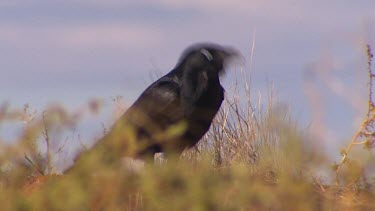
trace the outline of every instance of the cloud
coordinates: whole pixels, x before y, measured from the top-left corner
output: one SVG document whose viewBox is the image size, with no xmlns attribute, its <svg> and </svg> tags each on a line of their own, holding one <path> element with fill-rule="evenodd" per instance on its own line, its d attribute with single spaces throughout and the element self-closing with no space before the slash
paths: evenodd
<svg viewBox="0 0 375 211">
<path fill-rule="evenodd" d="M 149 25 L 133 25 L 117 23 L 99 23 L 97 24 L 60 25 L 46 27 L 40 26 L 27 26 L 22 24 L 18 25 L 8 25 L 0 24 L 0 42 L 27 47 L 25 46 L 51 45 L 57 47 L 78 49 L 79 48 L 116 48 L 141 49 L 144 47 L 154 46 L 161 42 L 162 42 L 164 36 L 162 31 Z"/>
<path fill-rule="evenodd" d="M 134 49 L 147 47 L 154 46 L 158 43 L 162 42 L 164 36 L 162 32 L 156 28 L 151 26 L 130 25 L 120 24 L 97 24 L 93 25 L 88 25 L 65 28 L 60 31 L 61 35 L 59 38 L 62 44 L 68 47 L 79 47 L 84 48 L 88 47 L 117 48 L 127 48 Z"/>
</svg>

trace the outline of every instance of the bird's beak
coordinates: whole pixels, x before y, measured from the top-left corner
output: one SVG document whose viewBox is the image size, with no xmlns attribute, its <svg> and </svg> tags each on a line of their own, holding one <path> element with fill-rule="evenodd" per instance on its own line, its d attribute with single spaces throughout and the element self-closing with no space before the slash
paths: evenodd
<svg viewBox="0 0 375 211">
<path fill-rule="evenodd" d="M 224 63 L 225 66 L 235 64 L 241 65 L 245 65 L 245 57 L 237 50 L 231 47 L 225 47 L 220 53 L 223 59 Z"/>
<path fill-rule="evenodd" d="M 220 52 L 223 54 L 223 58 L 236 57 L 240 56 L 242 54 L 239 51 L 231 47 L 227 47 L 223 49 L 224 50 Z"/>
</svg>

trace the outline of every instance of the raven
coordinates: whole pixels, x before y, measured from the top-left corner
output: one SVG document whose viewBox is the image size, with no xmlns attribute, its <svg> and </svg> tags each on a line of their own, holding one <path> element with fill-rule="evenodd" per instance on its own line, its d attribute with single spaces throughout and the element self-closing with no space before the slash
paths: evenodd
<svg viewBox="0 0 375 211">
<path fill-rule="evenodd" d="M 219 45 L 210 43 L 194 44 L 187 48 L 182 54 L 176 66 L 168 73 L 149 86 L 113 126 L 108 134 L 98 141 L 94 148 L 106 150 L 102 153 L 103 159 L 109 161 L 113 161 L 125 155 L 130 157 L 141 158 L 153 157 L 154 154 L 160 152 L 171 152 L 180 153 L 185 149 L 195 145 L 209 129 L 213 119 L 218 111 L 224 98 L 224 89 L 220 83 L 219 76 L 225 72 L 226 66 L 231 59 L 240 55 L 234 48 L 228 47 L 223 47 Z"/>
</svg>

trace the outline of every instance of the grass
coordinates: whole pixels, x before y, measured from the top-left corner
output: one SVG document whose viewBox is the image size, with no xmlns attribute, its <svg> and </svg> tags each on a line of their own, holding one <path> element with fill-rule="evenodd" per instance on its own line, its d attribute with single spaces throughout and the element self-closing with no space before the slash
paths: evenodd
<svg viewBox="0 0 375 211">
<path fill-rule="evenodd" d="M 15 144 L 11 145 L 2 144 L 0 158 L 0 210 L 375 210 L 375 178 L 366 174 L 365 167 L 358 159 L 352 148 L 355 144 L 364 146 L 363 152 L 371 151 L 374 145 L 373 137 L 374 107 L 372 99 L 372 80 L 374 76 L 371 69 L 372 55 L 370 47 L 367 45 L 369 78 L 369 108 L 362 124 L 345 149 L 341 151 L 342 159 L 337 164 L 331 165 L 324 154 L 308 144 L 312 141 L 305 129 L 299 127 L 296 121 L 291 118 L 290 107 L 279 102 L 271 89 L 266 107 L 260 99 L 256 102 L 250 101 L 251 95 L 249 87 L 245 80 L 244 88 L 236 85 L 233 92 L 227 93 L 225 101 L 210 130 L 197 146 L 184 152 L 182 156 L 171 157 L 163 164 L 147 164 L 141 171 L 131 171 L 122 164 L 114 168 L 94 158 L 86 163 L 78 173 L 66 175 L 54 175 L 53 160 L 60 158 L 59 154 L 66 145 L 66 140 L 57 138 L 64 129 L 73 127 L 79 119 L 80 113 L 69 113 L 57 105 L 49 107 L 40 118 L 26 106 L 23 110 L 13 110 L 6 105 L 0 106 L 0 125 L 12 121 L 25 121 L 27 125 L 18 136 Z M 319 176 L 318 171 L 330 172 L 334 181 Z M 95 113 L 100 106 L 97 102 L 90 102 L 88 108 Z M 47 149 L 41 153 L 37 140 Z M 365 165 L 374 165 L 374 158 Z"/>
</svg>

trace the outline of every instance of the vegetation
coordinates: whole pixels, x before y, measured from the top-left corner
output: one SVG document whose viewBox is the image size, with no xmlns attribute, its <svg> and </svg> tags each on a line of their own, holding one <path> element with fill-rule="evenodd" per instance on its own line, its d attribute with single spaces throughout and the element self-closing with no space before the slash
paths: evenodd
<svg viewBox="0 0 375 211">
<path fill-rule="evenodd" d="M 69 113 L 59 106 L 50 106 L 38 119 L 36 113 L 27 106 L 21 111 L 11 109 L 5 105 L 0 106 L 0 125 L 13 121 L 24 121 L 27 125 L 20 134 L 15 144 L 10 145 L 2 144 L 0 150 L 0 210 L 375 210 L 375 178 L 367 173 L 368 168 L 375 165 L 371 151 L 374 146 L 374 136 L 375 108 L 372 96 L 372 81 L 375 76 L 372 70 L 372 55 L 370 46 L 367 46 L 369 81 L 369 95 L 368 112 L 358 130 L 346 148 L 341 151 L 342 158 L 337 164 L 331 165 L 324 154 L 316 147 L 312 146 L 313 140 L 291 117 L 289 107 L 279 102 L 271 90 L 265 106 L 260 99 L 256 102 L 252 101 L 249 86 L 245 80 L 243 90 L 237 85 L 232 93 L 227 93 L 226 100 L 214 122 L 210 130 L 198 146 L 185 152 L 181 157 L 173 156 L 163 163 L 147 164 L 140 170 L 132 168 L 125 162 L 115 168 L 104 164 L 93 156 L 79 172 L 67 175 L 55 175 L 54 163 L 67 143 L 60 135 L 68 128 L 72 128 L 79 120 L 83 112 Z M 368 151 L 371 157 L 364 162 L 352 150 L 355 145 L 363 146 L 362 153 Z M 99 112 L 100 104 L 96 101 L 88 103 L 88 111 Z M 324 178 L 319 175 L 319 171 L 329 172 L 331 177 Z M 40 145 L 44 146 L 42 151 Z"/>
</svg>

